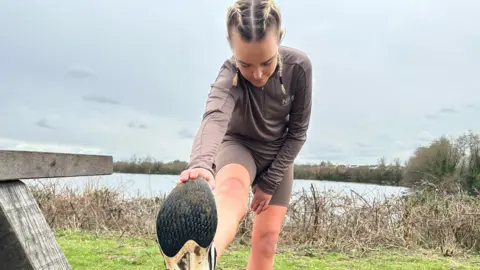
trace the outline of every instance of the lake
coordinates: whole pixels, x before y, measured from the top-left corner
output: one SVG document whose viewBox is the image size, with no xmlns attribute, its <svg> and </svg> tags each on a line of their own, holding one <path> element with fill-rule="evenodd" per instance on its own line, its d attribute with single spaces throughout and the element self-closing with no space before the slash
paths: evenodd
<svg viewBox="0 0 480 270">
<path fill-rule="evenodd" d="M 158 196 L 169 192 L 175 185 L 178 181 L 178 175 L 161 175 L 133 174 L 115 173 L 111 175 L 88 177 L 80 177 L 31 180 L 22 180 L 28 185 L 34 185 L 53 183 L 57 183 L 59 189 L 66 187 L 81 190 L 87 187 L 95 188 L 106 187 L 122 192 L 124 196 L 128 198 L 141 196 L 146 197 Z M 369 184 L 350 183 L 330 181 L 309 180 L 295 179 L 293 190 L 295 192 L 304 190 L 309 191 L 311 183 L 321 192 L 326 191 L 330 191 L 341 194 L 350 195 L 354 192 L 362 196 L 368 200 L 381 200 L 386 197 L 397 196 L 408 192 L 408 188 L 388 186 L 384 186 Z"/>
</svg>

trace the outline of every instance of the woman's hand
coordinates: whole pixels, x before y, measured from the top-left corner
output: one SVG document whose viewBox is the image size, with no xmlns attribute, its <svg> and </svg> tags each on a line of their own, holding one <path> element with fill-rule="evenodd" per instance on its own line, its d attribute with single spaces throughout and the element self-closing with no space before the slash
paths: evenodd
<svg viewBox="0 0 480 270">
<path fill-rule="evenodd" d="M 256 184 L 252 189 L 254 196 L 251 203 L 250 207 L 252 211 L 254 211 L 257 215 L 267 209 L 269 204 L 272 197 L 273 196 L 265 193 L 259 188 L 258 188 Z"/>
<path fill-rule="evenodd" d="M 209 171 L 205 169 L 201 168 L 193 168 L 195 169 L 190 169 L 182 171 L 180 175 L 180 180 L 181 182 L 185 182 L 189 180 L 194 180 L 197 178 L 202 178 L 206 180 L 210 185 L 213 191 L 215 188 L 215 180 L 213 174 Z"/>
</svg>

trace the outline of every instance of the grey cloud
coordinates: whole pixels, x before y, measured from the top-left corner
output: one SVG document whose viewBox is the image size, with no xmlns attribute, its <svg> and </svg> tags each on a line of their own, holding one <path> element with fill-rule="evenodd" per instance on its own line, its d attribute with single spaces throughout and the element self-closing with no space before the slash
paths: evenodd
<svg viewBox="0 0 480 270">
<path fill-rule="evenodd" d="M 439 115 L 437 114 L 433 114 L 429 113 L 431 114 L 426 114 L 425 117 L 426 118 L 430 120 L 438 119 L 439 117 Z"/>
<path fill-rule="evenodd" d="M 332 154 L 337 154 L 345 152 L 345 151 L 344 147 L 340 144 L 333 144 L 331 145 L 325 145 L 321 146 L 319 150 L 322 152 Z"/>
<path fill-rule="evenodd" d="M 113 99 L 105 97 L 97 96 L 84 96 L 83 98 L 85 101 L 101 103 L 102 104 L 118 105 L 121 103 Z"/>
<path fill-rule="evenodd" d="M 311 160 L 316 162 L 321 161 L 332 161 L 336 162 L 345 160 L 346 159 L 346 155 L 341 153 L 319 153 L 315 154 L 311 153 L 313 154 L 302 154 L 301 157 L 304 160 Z"/>
<path fill-rule="evenodd" d="M 192 130 L 185 128 L 183 128 L 178 131 L 179 138 L 180 137 L 182 139 L 190 139 L 194 138 L 195 134 Z"/>
<path fill-rule="evenodd" d="M 431 113 L 425 114 L 425 118 L 429 120 L 435 120 L 440 118 L 441 116 L 441 114 L 454 114 L 459 113 L 459 110 L 452 106 L 450 107 L 446 107 L 442 108 L 435 113 Z"/>
<path fill-rule="evenodd" d="M 32 146 L 38 145 L 61 146 L 65 149 L 92 149 L 125 156 L 149 154 L 158 159 L 188 159 L 193 131 L 198 127 L 210 86 L 224 61 L 232 55 L 225 38 L 224 17 L 227 4 L 223 1 L 193 1 L 186 10 L 181 2 L 162 2 L 138 1 L 116 5 L 113 13 L 111 3 L 86 0 L 71 2 L 0 1 L 0 110 L 0 114 L 10 117 L 0 117 L 0 138 Z M 426 134 L 419 136 L 423 129 L 433 135 L 458 132 L 473 127 L 480 114 L 473 104 L 467 112 L 465 105 L 474 102 L 480 88 L 477 74 L 480 69 L 479 1 L 464 2 L 427 0 L 423 1 L 409 0 L 392 2 L 379 0 L 351 1 L 323 1 L 305 0 L 304 6 L 292 1 L 279 1 L 287 31 L 283 44 L 297 48 L 308 54 L 314 66 L 312 128 L 301 155 L 313 161 L 331 159 L 340 162 L 376 162 L 378 156 L 394 157 L 399 154 L 408 155 L 411 145 L 432 138 Z M 452 107 L 459 114 L 465 110 L 469 115 L 460 121 L 446 117 Z M 55 132 L 40 132 L 37 123 L 44 128 L 57 128 Z M 195 22 L 195 28 L 206 31 L 193 31 L 191 22 Z M 438 109 L 446 105 L 443 115 Z M 145 128 L 150 132 L 134 132 Z M 37 120 L 46 115 L 44 123 Z M 131 145 L 133 135 L 136 143 Z M 132 118 L 133 127 L 128 126 Z"/>
<path fill-rule="evenodd" d="M 382 149 L 381 145 L 384 145 L 388 143 L 386 141 L 382 143 L 378 142 L 375 144 L 370 144 L 359 142 L 355 143 L 355 155 L 365 157 L 373 157 L 382 155 Z"/>
<path fill-rule="evenodd" d="M 441 109 L 440 108 L 440 113 L 450 114 L 451 113 L 456 113 L 459 111 L 456 108 L 452 107 L 446 107 Z"/>
<path fill-rule="evenodd" d="M 320 141 L 310 140 L 305 145 L 300 155 L 302 159 L 309 160 L 339 160 L 344 160 L 348 154 L 345 148 L 342 144 L 334 143 L 330 144 L 326 143 Z"/>
<path fill-rule="evenodd" d="M 391 142 L 392 140 L 391 136 L 390 136 L 386 134 L 377 134 L 376 137 L 379 141 L 387 142 Z"/>
<path fill-rule="evenodd" d="M 12 140 L 8 140 L 0 138 L 0 149 L 13 149 L 17 144 L 16 142 Z"/>
<path fill-rule="evenodd" d="M 417 135 L 415 139 L 420 142 L 431 142 L 434 138 L 434 137 L 430 132 L 423 130 L 425 131 L 422 131 Z"/>
<path fill-rule="evenodd" d="M 396 141 L 393 143 L 393 147 L 396 148 L 401 151 L 406 150 L 412 149 L 412 148 L 411 144 L 407 143 L 403 141 Z"/>
<path fill-rule="evenodd" d="M 480 110 L 480 104 L 475 104 L 471 103 L 473 104 L 467 104 L 466 107 L 471 109 Z"/>
<path fill-rule="evenodd" d="M 357 147 L 362 148 L 369 148 L 372 147 L 368 144 L 360 142 L 357 142 L 356 145 Z"/>
<path fill-rule="evenodd" d="M 379 157 L 383 154 L 378 149 L 372 148 L 362 148 L 364 149 L 360 149 L 357 153 L 358 156 L 365 157 Z"/>
<path fill-rule="evenodd" d="M 148 128 L 147 125 L 143 124 L 139 123 L 141 124 L 138 124 L 134 122 L 130 122 L 128 125 L 129 128 L 147 129 Z"/>
<path fill-rule="evenodd" d="M 34 124 L 37 126 L 43 128 L 55 130 L 55 128 L 49 124 L 48 124 L 46 119 L 44 118 L 41 119 Z"/>
<path fill-rule="evenodd" d="M 67 75 L 74 78 L 78 78 L 81 79 L 95 76 L 94 72 L 91 70 L 87 68 L 83 67 L 69 67 L 67 71 Z"/>
</svg>

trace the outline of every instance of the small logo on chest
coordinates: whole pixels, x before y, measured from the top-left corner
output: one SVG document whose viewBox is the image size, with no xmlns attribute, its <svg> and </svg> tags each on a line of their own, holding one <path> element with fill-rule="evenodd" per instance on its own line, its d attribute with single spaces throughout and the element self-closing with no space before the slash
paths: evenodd
<svg viewBox="0 0 480 270">
<path fill-rule="evenodd" d="M 291 96 L 288 96 L 282 99 L 282 106 L 286 106 L 290 104 L 294 99 L 294 95 L 289 95 Z"/>
</svg>

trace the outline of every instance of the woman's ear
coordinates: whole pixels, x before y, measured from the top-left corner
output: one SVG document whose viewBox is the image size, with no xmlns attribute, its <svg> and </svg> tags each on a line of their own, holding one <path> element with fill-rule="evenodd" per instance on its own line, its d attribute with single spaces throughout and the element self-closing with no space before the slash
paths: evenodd
<svg viewBox="0 0 480 270">
<path fill-rule="evenodd" d="M 229 43 L 230 48 L 232 48 L 231 40 L 229 35 L 227 31 L 226 38 L 228 45 Z"/>
<path fill-rule="evenodd" d="M 228 43 L 230 47 L 230 48 L 232 51 L 234 47 L 231 39 L 228 39 Z"/>
<path fill-rule="evenodd" d="M 281 30 L 280 28 L 279 35 L 279 44 L 281 43 L 284 37 L 285 33 L 285 29 L 283 27 Z"/>
</svg>

